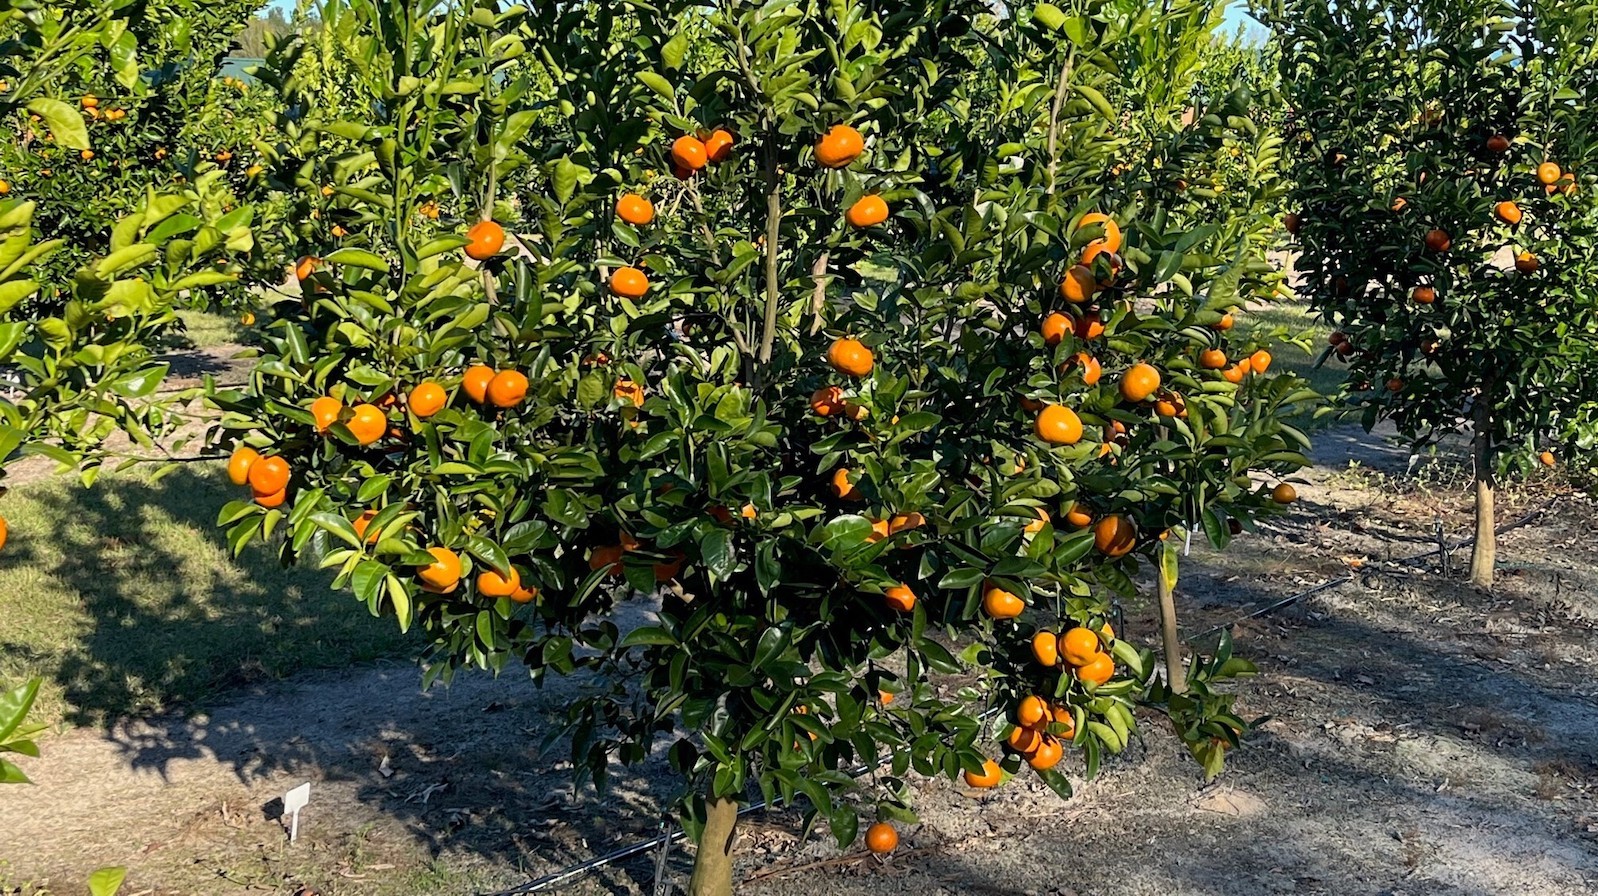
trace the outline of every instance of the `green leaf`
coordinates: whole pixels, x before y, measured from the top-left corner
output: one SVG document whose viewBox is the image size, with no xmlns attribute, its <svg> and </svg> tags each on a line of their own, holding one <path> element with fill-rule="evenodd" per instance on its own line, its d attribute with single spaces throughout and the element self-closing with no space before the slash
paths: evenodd
<svg viewBox="0 0 1598 896">
<path fill-rule="evenodd" d="M 1111 105 L 1102 93 L 1091 87 L 1081 84 L 1073 84 L 1072 89 L 1082 96 L 1098 111 L 1100 115 L 1109 120 L 1116 120 L 1117 116 Z"/>
<path fill-rule="evenodd" d="M 1048 29 L 1058 31 L 1066 25 L 1067 17 L 1060 8 L 1051 3 L 1039 3 L 1034 6 L 1033 13 L 1034 20 Z"/>
<path fill-rule="evenodd" d="M 621 640 L 619 647 L 623 649 L 639 646 L 654 645 L 675 645 L 679 643 L 675 636 L 663 628 L 655 626 L 640 627 L 630 632 Z"/>
<path fill-rule="evenodd" d="M 77 109 L 60 100 L 44 97 L 32 99 L 27 105 L 28 111 L 39 116 L 45 123 L 54 137 L 57 145 L 67 149 L 82 150 L 91 148 L 86 123 Z"/>
<path fill-rule="evenodd" d="M 120 889 L 127 874 L 127 869 L 123 867 L 109 867 L 100 869 L 91 874 L 88 883 L 90 896 L 114 896 Z"/>
<path fill-rule="evenodd" d="M 325 259 L 328 264 L 345 265 L 381 272 L 386 272 L 390 269 L 388 263 L 380 256 L 372 252 L 356 248 L 343 248 L 330 253 Z"/>
<path fill-rule="evenodd" d="M 689 48 L 689 40 L 686 30 L 680 30 L 662 47 L 661 56 L 662 60 L 666 67 L 673 70 L 681 68 Z"/>
<path fill-rule="evenodd" d="M 34 678 L 4 694 L 0 694 L 0 743 L 4 743 L 19 727 L 32 707 L 41 683 L 40 679 Z"/>
<path fill-rule="evenodd" d="M 675 102 L 675 90 L 669 81 L 657 73 L 649 71 L 638 72 L 638 80 L 668 102 Z"/>
</svg>

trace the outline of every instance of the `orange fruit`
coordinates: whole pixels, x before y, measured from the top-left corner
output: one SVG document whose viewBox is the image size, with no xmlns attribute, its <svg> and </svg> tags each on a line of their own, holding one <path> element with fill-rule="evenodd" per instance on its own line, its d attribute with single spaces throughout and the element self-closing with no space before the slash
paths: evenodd
<svg viewBox="0 0 1598 896">
<path fill-rule="evenodd" d="M 1059 740 L 1051 736 L 1045 736 L 1031 755 L 1027 757 L 1027 762 L 1033 769 L 1041 771 L 1051 769 L 1060 762 L 1063 757 L 1063 748 Z"/>
<path fill-rule="evenodd" d="M 1425 244 L 1428 249 L 1434 252 L 1447 252 L 1451 247 L 1451 237 L 1448 232 L 1440 228 L 1433 228 L 1425 235 Z"/>
<path fill-rule="evenodd" d="M 1411 300 L 1419 304 L 1428 305 L 1434 303 L 1436 299 L 1436 292 L 1434 287 L 1428 286 L 1416 286 L 1411 293 Z"/>
<path fill-rule="evenodd" d="M 1006 739 L 1007 745 L 1020 754 L 1028 755 L 1034 752 L 1041 743 L 1042 737 L 1035 728 L 1024 726 L 1014 727 Z"/>
<path fill-rule="evenodd" d="M 984 593 L 982 604 L 983 610 L 993 619 L 1013 619 L 1019 616 L 1025 608 L 1024 602 L 1014 594 L 989 583 Z"/>
<path fill-rule="evenodd" d="M 283 491 L 287 487 L 290 476 L 290 468 L 288 462 L 280 457 L 273 456 L 258 458 L 248 469 L 248 484 L 257 495 L 269 495 Z"/>
<path fill-rule="evenodd" d="M 719 164 L 725 161 L 730 157 L 735 141 L 734 135 L 729 131 L 723 128 L 716 128 L 704 142 L 707 158 L 710 163 Z"/>
<path fill-rule="evenodd" d="M 1400 213 L 1407 207 L 1408 203 L 1407 199 L 1403 196 L 1399 196 L 1394 199 L 1390 206 L 1390 210 L 1394 213 Z"/>
<path fill-rule="evenodd" d="M 1045 722 L 1049 715 L 1049 707 L 1045 700 L 1037 695 L 1031 695 L 1022 699 L 1018 705 L 1016 719 L 1021 726 L 1032 728 L 1037 727 Z"/>
<path fill-rule="evenodd" d="M 286 488 L 269 494 L 254 493 L 254 499 L 260 506 L 268 508 L 275 508 L 280 506 L 286 502 Z"/>
<path fill-rule="evenodd" d="M 91 94 L 82 97 L 80 101 L 83 108 L 88 109 L 93 109 L 99 107 L 99 102 L 98 98 Z"/>
<path fill-rule="evenodd" d="M 466 235 L 470 241 L 465 248 L 465 254 L 472 259 L 482 261 L 497 255 L 505 244 L 505 231 L 497 222 L 490 220 L 477 222 L 468 230 Z"/>
<path fill-rule="evenodd" d="M 1094 242 L 1103 244 L 1105 251 L 1112 253 L 1118 252 L 1122 245 L 1122 233 L 1115 221 L 1103 213 L 1094 212 L 1084 215 L 1077 223 L 1077 230 L 1081 231 L 1096 226 L 1103 226 L 1103 236 Z"/>
<path fill-rule="evenodd" d="M 1211 348 L 1201 352 L 1199 357 L 1201 368 L 1212 370 L 1219 370 L 1225 368 L 1228 362 L 1225 352 L 1217 348 Z"/>
<path fill-rule="evenodd" d="M 1063 726 L 1063 730 L 1055 735 L 1062 740 L 1068 740 L 1074 736 L 1075 730 L 1075 717 L 1068 706 L 1055 706 L 1052 710 L 1052 720 L 1055 725 Z"/>
<path fill-rule="evenodd" d="M 1110 623 L 1106 622 L 1099 630 L 1105 641 L 1112 642 L 1115 640 L 1115 633 L 1114 629 Z"/>
<path fill-rule="evenodd" d="M 1531 274 L 1536 272 L 1539 267 L 1539 261 L 1535 254 L 1528 251 L 1522 251 L 1516 255 L 1514 264 L 1517 271 L 1523 274 Z"/>
<path fill-rule="evenodd" d="M 1070 318 L 1058 312 L 1053 312 L 1046 316 L 1041 325 L 1040 329 L 1046 344 L 1050 346 L 1058 345 L 1063 340 L 1065 335 L 1072 330 L 1072 324 Z"/>
<path fill-rule="evenodd" d="M 1076 668 L 1075 675 L 1080 681 L 1097 686 L 1105 684 L 1113 677 L 1115 669 L 1114 661 L 1109 654 L 1100 652 L 1091 661 Z"/>
<path fill-rule="evenodd" d="M 1181 397 L 1174 393 L 1162 393 L 1156 400 L 1154 407 L 1157 416 L 1174 418 L 1182 415 L 1185 406 Z"/>
<path fill-rule="evenodd" d="M 8 538 L 8 525 L 4 517 L 0 517 L 0 549 L 3 549 Z"/>
<path fill-rule="evenodd" d="M 999 785 L 1002 781 L 1002 769 L 996 761 L 988 759 L 983 762 L 983 768 L 980 774 L 972 772 L 968 770 L 964 772 L 963 777 L 967 786 L 978 789 L 989 789 Z"/>
<path fill-rule="evenodd" d="M 889 533 L 895 535 L 899 532 L 913 530 L 919 528 L 925 524 L 925 518 L 920 512 L 912 512 L 905 514 L 896 514 L 891 517 L 889 523 Z"/>
<path fill-rule="evenodd" d="M 320 433 L 325 433 L 332 424 L 336 422 L 344 405 L 337 399 L 327 396 L 316 398 L 311 404 L 309 410 L 313 417 L 316 430 Z"/>
<path fill-rule="evenodd" d="M 1501 154 L 1508 151 L 1511 144 L 1510 140 L 1505 135 L 1499 134 L 1495 134 L 1488 138 L 1486 145 L 1488 149 L 1492 152 Z"/>
<path fill-rule="evenodd" d="M 839 124 L 834 126 L 818 140 L 815 149 L 816 161 L 825 168 L 845 168 L 862 154 L 864 147 L 862 134 L 850 125 Z"/>
<path fill-rule="evenodd" d="M 1559 181 L 1563 173 L 1559 165 L 1550 161 L 1545 161 L 1538 166 L 1536 170 L 1537 179 L 1544 185 L 1553 185 Z"/>
<path fill-rule="evenodd" d="M 1101 643 L 1098 635 L 1090 629 L 1078 626 L 1066 632 L 1060 641 L 1060 649 L 1065 660 L 1073 666 L 1082 666 L 1090 662 L 1101 653 Z"/>
<path fill-rule="evenodd" d="M 424 589 L 437 593 L 450 593 L 456 588 L 461 577 L 462 567 L 459 556 L 448 548 L 436 546 L 426 550 L 434 559 L 429 565 L 417 567 L 417 575 Z"/>
<path fill-rule="evenodd" d="M 883 223 L 889 216 L 889 208 L 886 202 L 878 195 L 872 194 L 863 197 L 850 206 L 846 214 L 846 220 L 853 227 L 859 229 L 873 226 Z"/>
<path fill-rule="evenodd" d="M 1258 375 L 1262 375 L 1267 372 L 1272 362 L 1272 356 L 1267 350 L 1261 349 L 1250 356 L 1249 360 L 1250 366 L 1253 372 Z"/>
<path fill-rule="evenodd" d="M 872 371 L 874 364 L 874 355 L 863 343 L 851 338 L 840 338 L 833 343 L 827 353 L 827 361 L 839 372 L 855 377 L 864 377 Z"/>
<path fill-rule="evenodd" d="M 518 572 L 512 567 L 508 576 L 502 574 L 497 570 L 490 568 L 480 573 L 477 578 L 477 587 L 480 594 L 487 597 L 497 598 L 513 596 L 521 587 Z"/>
<path fill-rule="evenodd" d="M 671 148 L 671 158 L 674 165 L 690 171 L 697 171 L 705 167 L 708 161 L 708 152 L 705 144 L 696 137 L 691 135 L 683 135 L 674 141 Z"/>
<path fill-rule="evenodd" d="M 509 597 L 512 602 L 520 604 L 525 604 L 536 600 L 539 594 L 539 589 L 535 587 L 530 588 L 526 587 L 518 587 Z"/>
<path fill-rule="evenodd" d="M 609 576 L 620 576 L 623 571 L 623 565 L 621 561 L 624 551 L 622 545 L 610 545 L 592 548 L 589 564 L 591 570 L 605 570 Z"/>
<path fill-rule="evenodd" d="M 1553 452 L 1545 450 L 1539 454 L 1538 459 L 1543 466 L 1551 468 L 1556 466 L 1556 457 Z M 4 539 L 1 535 L 0 539 Z"/>
<path fill-rule="evenodd" d="M 1211 328 L 1223 332 L 1232 330 L 1235 325 L 1235 320 L 1234 315 L 1228 312 L 1218 321 L 1210 326 Z"/>
<path fill-rule="evenodd" d="M 848 468 L 839 468 L 833 475 L 831 481 L 831 489 L 833 496 L 841 500 L 850 501 L 863 500 L 863 496 L 856 485 L 850 480 L 850 472 Z"/>
<path fill-rule="evenodd" d="M 679 574 L 687 556 L 681 550 L 672 550 L 670 559 L 652 564 L 652 569 L 655 579 L 660 582 L 668 581 L 674 578 Z"/>
<path fill-rule="evenodd" d="M 1093 524 L 1093 515 L 1080 504 L 1074 504 L 1065 515 L 1065 519 L 1068 525 L 1075 529 L 1084 529 Z"/>
<path fill-rule="evenodd" d="M 1297 500 L 1297 493 L 1295 488 L 1291 484 L 1283 482 L 1277 485 L 1271 493 L 1272 499 L 1275 503 L 1286 505 L 1292 503 Z"/>
<path fill-rule="evenodd" d="M 841 389 L 835 386 L 827 386 L 818 389 L 812 394 L 809 405 L 813 412 L 824 417 L 843 412 L 844 408 Z"/>
<path fill-rule="evenodd" d="M 426 381 L 416 386 L 409 394 L 407 400 L 407 406 L 411 412 L 420 418 L 428 418 L 443 409 L 447 403 L 447 394 L 440 384 L 430 381 Z"/>
<path fill-rule="evenodd" d="M 526 398 L 529 382 L 525 375 L 515 370 L 505 370 L 496 374 L 487 387 L 486 396 L 489 402 L 498 408 L 509 408 L 521 403 Z"/>
<path fill-rule="evenodd" d="M 1035 534 L 1041 531 L 1050 521 L 1049 515 L 1043 508 L 1035 508 L 1036 518 L 1025 525 L 1024 532 L 1028 534 Z M 1024 471 L 1024 460 L 1017 469 L 1017 473 Z"/>
<path fill-rule="evenodd" d="M 878 822 L 871 825 L 866 832 L 866 843 L 869 850 L 876 854 L 885 854 L 893 851 L 899 844 L 899 836 L 896 830 L 889 824 L 885 822 Z"/>
<path fill-rule="evenodd" d="M 655 208 L 650 200 L 638 194 L 629 193 L 622 196 L 618 199 L 616 206 L 617 216 L 627 223 L 637 226 L 647 225 L 652 221 L 655 215 Z"/>
<path fill-rule="evenodd" d="M 1067 366 L 1080 368 L 1083 384 L 1089 386 L 1094 386 L 1099 382 L 1102 376 L 1102 366 L 1097 359 L 1085 352 L 1078 352 L 1067 362 Z"/>
<path fill-rule="evenodd" d="M 1230 383 L 1235 384 L 1241 384 L 1251 368 L 1246 361 L 1230 364 L 1222 372 L 1223 378 Z"/>
<path fill-rule="evenodd" d="M 378 532 L 373 532 L 371 538 L 367 539 L 367 534 L 370 524 L 377 514 L 378 510 L 367 509 L 351 522 L 352 527 L 358 538 L 365 543 L 376 543 Z"/>
<path fill-rule="evenodd" d="M 868 543 L 875 543 L 889 537 L 890 533 L 890 525 L 888 521 L 884 519 L 876 519 L 872 518 L 872 533 L 868 538 Z"/>
<path fill-rule="evenodd" d="M 1521 222 L 1523 214 L 1517 204 L 1511 201 L 1501 201 L 1495 205 L 1494 214 L 1503 222 L 1513 226 Z"/>
<path fill-rule="evenodd" d="M 229 480 L 235 485 L 247 485 L 250 470 L 255 462 L 260 458 L 259 453 L 247 446 L 239 446 L 230 456 L 227 468 Z"/>
<path fill-rule="evenodd" d="M 294 270 L 296 278 L 300 281 L 308 280 L 315 272 L 321 264 L 321 260 L 314 256 L 303 256 L 297 262 Z"/>
<path fill-rule="evenodd" d="M 917 598 L 915 594 L 907 585 L 900 584 L 886 589 L 884 595 L 886 602 L 890 608 L 903 612 L 913 611 Z"/>
<path fill-rule="evenodd" d="M 1068 269 L 1060 284 L 1060 295 L 1069 302 L 1079 304 L 1089 301 L 1099 288 L 1090 268 L 1084 265 L 1078 264 Z"/>
<path fill-rule="evenodd" d="M 1048 631 L 1037 631 L 1031 641 L 1031 648 L 1034 659 L 1041 665 L 1048 667 L 1053 667 L 1058 665 L 1060 659 L 1057 636 L 1053 633 Z"/>
<path fill-rule="evenodd" d="M 470 399 L 479 404 L 487 403 L 487 389 L 497 374 L 492 368 L 483 365 L 475 365 L 466 371 L 463 378 L 462 387 Z"/>
<path fill-rule="evenodd" d="M 1127 401 L 1138 403 L 1146 400 L 1159 389 L 1161 382 L 1160 374 L 1154 367 L 1146 363 L 1136 363 L 1124 373 L 1120 382 L 1120 392 Z"/>
<path fill-rule="evenodd" d="M 640 269 L 629 266 L 625 266 L 618 269 L 613 273 L 609 284 L 611 292 L 617 296 L 633 299 L 639 298 L 646 294 L 649 288 L 649 281 L 647 275 Z"/>
<path fill-rule="evenodd" d="M 1100 519 L 1094 528 L 1096 549 L 1101 553 L 1112 558 L 1124 557 L 1135 548 L 1137 539 L 1136 525 L 1126 516 L 1121 514 L 1112 514 Z"/>
<path fill-rule="evenodd" d="M 387 429 L 387 420 L 385 412 L 373 404 L 364 403 L 354 406 L 352 419 L 347 423 L 347 427 L 360 445 L 365 446 L 371 445 L 380 439 Z"/>
<path fill-rule="evenodd" d="M 1075 327 L 1077 337 L 1085 341 L 1093 341 L 1101 337 L 1105 331 L 1104 324 L 1095 313 L 1077 319 Z"/>
<path fill-rule="evenodd" d="M 1048 405 L 1038 415 L 1035 422 L 1035 431 L 1038 438 L 1052 445 L 1074 445 L 1083 437 L 1083 424 L 1078 415 L 1069 408 L 1059 405 Z"/>
<path fill-rule="evenodd" d="M 619 379 L 613 387 L 613 397 L 637 407 L 641 407 L 645 399 L 644 388 L 639 384 L 629 379 Z"/>
</svg>

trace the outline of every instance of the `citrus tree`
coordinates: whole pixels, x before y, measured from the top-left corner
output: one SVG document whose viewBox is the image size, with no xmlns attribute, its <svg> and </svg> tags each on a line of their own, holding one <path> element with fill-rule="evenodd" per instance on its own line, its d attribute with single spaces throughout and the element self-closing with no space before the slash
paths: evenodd
<svg viewBox="0 0 1598 896">
<path fill-rule="evenodd" d="M 338 0 L 320 11 L 342 27 L 279 42 L 261 78 L 284 96 L 274 175 L 331 204 L 297 233 L 303 301 L 282 304 L 248 388 L 211 395 L 224 414 L 215 438 L 236 447 L 228 473 L 245 492 L 219 514 L 233 546 L 276 536 L 285 561 L 322 564 L 365 605 L 430 635 L 429 678 L 522 661 L 536 678 L 582 671 L 612 686 L 572 705 L 565 730 L 578 772 L 603 784 L 612 755 L 637 763 L 663 738 L 684 781 L 683 820 L 699 845 L 692 892 L 729 893 L 735 811 L 756 789 L 778 804 L 803 799 L 848 844 L 860 825 L 848 768 L 873 765 L 871 849 L 891 850 L 910 809 L 912 772 L 991 788 L 1026 765 L 1068 795 L 1058 762 L 1079 749 L 1090 773 L 1134 736 L 1134 706 L 1162 708 L 1211 774 L 1246 726 L 1209 682 L 1252 670 L 1228 648 L 1182 666 L 1170 608 L 1167 676 L 1112 624 L 1112 595 L 1134 596 L 1138 565 L 1159 559 L 1168 599 L 1180 541 L 1191 527 L 1219 543 L 1288 496 L 1276 478 L 1302 464 L 1302 437 L 1281 421 L 1307 395 L 1293 378 L 1268 375 L 1269 355 L 1229 335 L 1238 308 L 1271 285 L 1262 180 L 1234 194 L 1181 188 L 1171 169 L 1204 168 L 1236 146 L 1268 168 L 1271 140 L 1253 127 L 1247 96 L 1218 98 L 1179 131 L 1158 111 L 1190 105 L 1201 33 L 1215 29 L 1220 13 L 1203 3 L 1022 4 L 995 18 L 981 2 L 499 4 L 491 0 L 427 10 L 375 0 Z M 355 72 L 366 106 L 329 118 L 302 94 L 304 67 Z"/>
<path fill-rule="evenodd" d="M 1349 365 L 1345 400 L 1362 409 L 1365 427 L 1390 419 L 1417 450 L 1463 429 L 1472 437 L 1476 511 L 1472 582 L 1491 587 L 1496 553 L 1493 507 L 1495 476 L 1528 469 L 1594 443 L 1592 367 L 1598 308 L 1589 286 L 1598 218 L 1583 181 L 1595 158 L 1593 11 L 1560 3 L 1493 2 L 1396 4 L 1379 1 L 1284 0 L 1262 9 L 1281 42 L 1282 72 L 1295 115 L 1295 189 L 1286 225 L 1302 255 L 1298 264 L 1310 301 L 1337 329 L 1322 357 Z"/>
</svg>

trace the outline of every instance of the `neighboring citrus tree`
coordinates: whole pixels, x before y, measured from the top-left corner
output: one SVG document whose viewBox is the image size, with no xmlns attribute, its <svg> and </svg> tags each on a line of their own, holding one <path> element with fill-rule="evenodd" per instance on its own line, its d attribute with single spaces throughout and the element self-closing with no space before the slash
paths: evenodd
<svg viewBox="0 0 1598 896">
<path fill-rule="evenodd" d="M 248 490 L 219 516 L 233 547 L 280 534 L 283 559 L 336 569 L 338 587 L 432 638 L 429 678 L 522 660 L 536 676 L 588 671 L 612 687 L 573 704 L 565 731 L 579 774 L 604 782 L 612 754 L 637 763 L 666 735 L 672 764 L 687 780 L 683 820 L 700 845 L 691 892 L 729 893 L 735 810 L 756 788 L 775 803 L 805 798 L 843 844 L 858 834 L 848 768 L 880 762 L 869 848 L 889 851 L 911 812 L 908 774 L 957 776 L 989 788 L 1027 764 L 1063 795 L 1070 786 L 1056 767 L 1068 747 L 1082 750 L 1089 773 L 1133 736 L 1135 705 L 1163 708 L 1210 774 L 1247 725 L 1207 683 L 1252 670 L 1228 649 L 1182 667 L 1171 599 L 1179 541 L 1194 527 L 1220 545 L 1292 491 L 1275 479 L 1303 464 L 1303 437 L 1280 421 L 1309 395 L 1294 378 L 1268 375 L 1270 355 L 1229 335 L 1236 312 L 1277 280 L 1264 258 L 1273 176 L 1202 194 L 1176 181 L 1244 153 L 1267 173 L 1274 147 L 1245 95 L 1204 98 L 1191 125 L 1174 124 L 1193 99 L 1199 47 L 1221 16 L 1205 2 L 1022 4 L 996 19 L 982 2 L 501 4 L 486 0 L 428 11 L 370 0 L 324 3 L 324 30 L 277 43 L 260 78 L 283 94 L 274 176 L 315 202 L 296 231 L 303 301 L 281 304 L 248 389 L 215 392 L 232 480 Z M 1168 675 L 1155 676 L 1150 654 L 1114 632 L 1112 595 L 1133 596 L 1138 563 L 1157 560 L 1167 610 Z M 306 94 L 305 70 L 351 72 L 344 119 L 326 116 Z"/>
<path fill-rule="evenodd" d="M 1598 397 L 1590 371 L 1597 360 L 1598 301 L 1591 288 L 1598 223 L 1589 175 L 1598 159 L 1598 133 L 1590 105 L 1598 97 L 1592 8 L 1555 3 L 1280 0 L 1261 9 L 1282 43 L 1283 77 L 1295 114 L 1296 186 L 1286 227 L 1293 235 L 1306 295 L 1336 330 L 1324 357 L 1348 364 L 1347 400 L 1363 409 L 1365 427 L 1390 419 L 1417 450 L 1461 429 L 1472 434 L 1476 505 L 1472 582 L 1491 587 L 1496 553 L 1493 504 L 1495 478 L 1594 444 L 1592 409 Z"/>
</svg>

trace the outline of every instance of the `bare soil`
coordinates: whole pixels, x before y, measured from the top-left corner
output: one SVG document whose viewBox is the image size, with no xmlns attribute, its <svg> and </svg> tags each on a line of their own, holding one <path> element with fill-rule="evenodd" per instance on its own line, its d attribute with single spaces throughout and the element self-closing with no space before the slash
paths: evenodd
<svg viewBox="0 0 1598 896">
<path fill-rule="evenodd" d="M 902 848 L 887 861 L 837 849 L 822 831 L 803 837 L 795 812 L 755 813 L 740 826 L 740 891 L 752 894 L 955 894 L 1111 896 L 1146 894 L 1590 894 L 1598 891 L 1598 558 L 1591 531 L 1598 505 L 1550 475 L 1500 496 L 1500 522 L 1528 521 L 1501 536 L 1499 587 L 1490 595 L 1465 585 L 1466 547 L 1436 554 L 1439 538 L 1453 547 L 1470 522 L 1465 476 L 1444 461 L 1407 476 L 1407 457 L 1356 430 L 1327 431 L 1291 513 L 1219 554 L 1194 547 L 1178 594 L 1185 632 L 1198 634 L 1320 585 L 1316 593 L 1233 626 L 1238 651 L 1260 663 L 1262 675 L 1235 685 L 1245 716 L 1266 718 L 1211 786 L 1155 717 L 1145 719 L 1143 739 L 1065 802 L 1025 774 L 990 794 L 935 780 L 920 788 L 921 825 L 905 828 Z M 537 757 L 540 741 L 584 682 L 555 680 L 541 691 L 519 676 L 469 677 L 423 695 L 415 668 L 386 665 L 311 676 L 246 692 L 206 715 L 123 722 L 107 730 L 79 729 L 46 740 L 43 760 L 24 760 L 38 787 L 0 790 L 0 891 L 77 893 L 88 870 L 110 863 L 130 866 L 128 893 L 422 894 L 493 893 L 654 833 L 674 782 L 656 766 L 622 776 L 606 798 L 571 790 L 565 765 Z M 558 890 L 585 895 L 651 892 L 653 856 L 640 856 Z M 314 788 L 296 845 L 286 844 L 277 797 L 305 780 Z M 1128 605 L 1125 635 L 1153 644 L 1158 630 L 1148 606 Z M 682 885 L 689 850 L 677 847 L 670 865 Z"/>
</svg>

